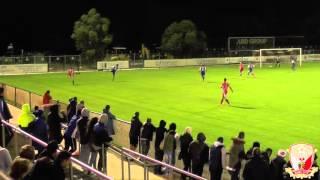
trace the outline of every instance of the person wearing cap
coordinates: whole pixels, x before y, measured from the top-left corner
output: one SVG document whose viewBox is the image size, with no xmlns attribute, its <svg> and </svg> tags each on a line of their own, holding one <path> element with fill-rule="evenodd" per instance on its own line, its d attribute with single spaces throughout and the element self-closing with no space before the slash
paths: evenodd
<svg viewBox="0 0 320 180">
<path fill-rule="evenodd" d="M 286 158 L 287 152 L 285 150 L 279 149 L 277 155 L 272 161 L 271 159 L 270 170 L 270 180 L 283 180 L 283 168 L 286 163 L 285 156 Z"/>
</svg>

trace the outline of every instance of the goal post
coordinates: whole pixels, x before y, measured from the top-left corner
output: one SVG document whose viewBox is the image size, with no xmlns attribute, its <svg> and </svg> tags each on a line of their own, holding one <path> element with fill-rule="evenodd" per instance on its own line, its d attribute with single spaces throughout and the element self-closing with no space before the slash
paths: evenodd
<svg viewBox="0 0 320 180">
<path fill-rule="evenodd" d="M 295 56 L 296 55 L 297 55 L 299 59 L 299 64 L 301 68 L 302 64 L 302 48 L 275 48 L 271 49 L 261 49 L 259 50 L 259 54 L 260 68 L 262 68 L 263 62 L 265 62 L 264 58 L 267 57 L 276 58 L 283 57 L 289 59 L 293 54 L 293 52 L 296 52 Z M 263 53 L 265 52 L 269 53 L 266 55 Z M 275 52 L 275 54 L 272 54 L 272 52 Z"/>
</svg>

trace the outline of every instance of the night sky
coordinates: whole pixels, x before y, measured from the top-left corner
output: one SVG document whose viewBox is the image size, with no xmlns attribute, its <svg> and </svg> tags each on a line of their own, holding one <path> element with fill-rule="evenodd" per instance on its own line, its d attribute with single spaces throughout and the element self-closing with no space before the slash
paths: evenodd
<svg viewBox="0 0 320 180">
<path fill-rule="evenodd" d="M 279 36 L 294 35 L 305 36 L 309 44 L 320 44 L 319 31 L 320 33 L 320 13 L 318 6 L 310 3 L 298 4 L 298 2 L 290 2 L 282 3 L 275 1 L 262 2 L 224 1 L 219 2 L 213 0 L 209 2 L 199 1 L 162 1 L 158 0 L 140 1 L 83 0 L 45 1 L 23 1 L 13 0 L 0 6 L 0 56 L 6 51 L 7 46 L 10 42 L 14 43 L 16 49 L 25 49 L 25 51 L 33 52 L 38 51 L 54 54 L 65 53 L 69 54 L 76 53 L 72 39 L 70 38 L 73 28 L 73 23 L 83 14 L 92 8 L 96 8 L 103 16 L 108 17 L 111 21 L 111 28 L 110 30 L 114 37 L 112 46 L 124 46 L 130 49 L 138 49 L 143 42 L 148 46 L 154 45 L 158 46 L 161 40 L 161 36 L 165 28 L 174 21 L 179 21 L 183 19 L 190 19 L 197 25 L 198 29 L 202 30 L 208 35 L 208 45 L 210 48 L 226 46 L 226 40 L 228 36 Z"/>
</svg>

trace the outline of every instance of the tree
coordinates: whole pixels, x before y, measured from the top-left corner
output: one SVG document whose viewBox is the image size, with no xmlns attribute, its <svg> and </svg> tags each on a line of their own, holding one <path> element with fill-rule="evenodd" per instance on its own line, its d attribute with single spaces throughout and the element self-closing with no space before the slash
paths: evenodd
<svg viewBox="0 0 320 180">
<path fill-rule="evenodd" d="M 112 35 L 109 34 L 109 30 L 110 22 L 108 18 L 102 17 L 94 8 L 89 10 L 88 14 L 82 15 L 79 20 L 74 23 L 74 28 L 71 37 L 75 42 L 76 48 L 81 51 L 83 55 L 84 55 L 88 58 L 103 58 L 105 55 L 105 51 L 107 47 L 111 44 L 112 40 Z"/>
<path fill-rule="evenodd" d="M 201 55 L 205 50 L 207 48 L 206 37 L 205 33 L 201 31 L 198 31 L 196 26 L 192 21 L 188 20 L 183 20 L 180 22 L 175 22 L 168 26 L 164 32 L 162 36 L 161 47 L 162 50 L 177 57 L 192 57 L 194 56 Z"/>
</svg>

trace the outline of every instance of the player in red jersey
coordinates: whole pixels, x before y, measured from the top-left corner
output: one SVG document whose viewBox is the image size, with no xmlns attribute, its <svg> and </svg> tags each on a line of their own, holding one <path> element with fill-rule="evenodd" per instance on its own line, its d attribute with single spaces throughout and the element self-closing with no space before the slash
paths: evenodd
<svg viewBox="0 0 320 180">
<path fill-rule="evenodd" d="M 72 78 L 72 83 L 74 86 L 74 75 L 75 71 L 74 73 L 74 68 L 72 67 L 68 69 L 68 76 L 71 80 Z"/>
<path fill-rule="evenodd" d="M 242 76 L 242 72 L 244 71 L 244 66 L 242 62 L 240 62 L 239 68 L 240 72 L 240 76 Z"/>
<path fill-rule="evenodd" d="M 229 104 L 230 104 L 230 103 L 227 97 L 228 91 L 229 88 L 233 93 L 233 90 L 230 85 L 231 84 L 227 83 L 227 79 L 225 78 L 224 77 L 224 81 L 221 86 L 222 92 L 222 98 L 220 103 L 222 104 L 224 100 Z"/>
</svg>

